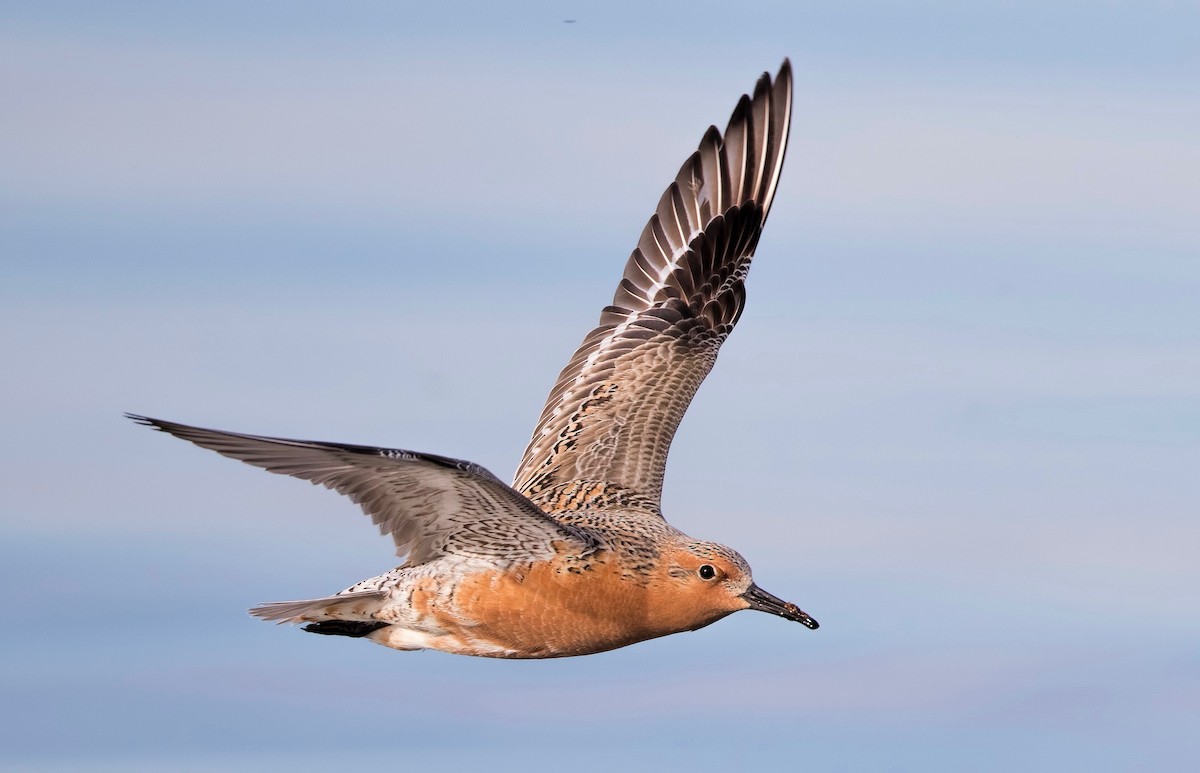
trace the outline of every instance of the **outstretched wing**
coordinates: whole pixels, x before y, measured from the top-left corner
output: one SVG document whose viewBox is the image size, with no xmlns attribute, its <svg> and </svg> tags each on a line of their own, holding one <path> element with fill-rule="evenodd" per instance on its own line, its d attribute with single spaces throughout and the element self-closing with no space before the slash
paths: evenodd
<svg viewBox="0 0 1200 773">
<path fill-rule="evenodd" d="M 792 93 L 791 65 L 786 59 L 773 83 L 767 72 L 758 81 L 752 97 L 742 96 L 723 135 L 712 126 L 662 196 L 626 266 L 612 304 L 603 310 L 598 327 L 587 335 L 554 386 L 515 477 L 514 487 L 550 513 L 594 506 L 641 509 L 658 514 L 663 474 L 669 447 L 682 416 L 741 313 L 745 299 L 744 280 L 778 183 L 788 139 Z"/>
<path fill-rule="evenodd" d="M 586 550 L 592 543 L 586 534 L 553 521 L 527 499 L 479 465 L 445 457 L 402 450 L 272 438 L 204 429 L 127 413 L 131 419 L 232 458 L 278 473 L 295 476 L 334 490 L 351 498 L 395 543 L 398 556 L 407 556 L 407 565 L 419 564 L 443 555 L 459 555 L 501 562 L 547 558 L 554 553 L 555 541 Z"/>
</svg>

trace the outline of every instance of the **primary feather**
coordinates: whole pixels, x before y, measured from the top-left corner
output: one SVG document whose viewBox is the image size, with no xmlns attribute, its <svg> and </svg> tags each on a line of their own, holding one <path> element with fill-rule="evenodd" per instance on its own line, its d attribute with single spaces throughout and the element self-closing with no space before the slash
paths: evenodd
<svg viewBox="0 0 1200 773">
<path fill-rule="evenodd" d="M 712 126 L 662 196 L 629 259 L 611 305 L 603 310 L 598 326 L 587 335 L 555 383 L 514 479 L 514 487 L 549 511 L 616 506 L 659 513 L 662 483 L 669 446 L 691 399 L 715 362 L 719 348 L 737 322 L 745 301 L 744 279 L 774 197 L 785 154 L 790 122 L 792 86 L 791 66 L 786 60 L 773 83 L 767 72 L 759 78 L 753 96 L 741 97 L 723 134 Z"/>
</svg>

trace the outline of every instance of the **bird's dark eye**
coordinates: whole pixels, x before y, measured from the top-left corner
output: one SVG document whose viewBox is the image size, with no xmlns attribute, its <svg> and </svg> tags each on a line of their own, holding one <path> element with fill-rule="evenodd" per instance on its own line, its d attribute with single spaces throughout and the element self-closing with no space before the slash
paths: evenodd
<svg viewBox="0 0 1200 773">
<path fill-rule="evenodd" d="M 716 575 L 716 570 L 712 565 L 704 564 L 699 567 L 698 572 L 699 577 L 704 580 L 712 580 Z"/>
</svg>

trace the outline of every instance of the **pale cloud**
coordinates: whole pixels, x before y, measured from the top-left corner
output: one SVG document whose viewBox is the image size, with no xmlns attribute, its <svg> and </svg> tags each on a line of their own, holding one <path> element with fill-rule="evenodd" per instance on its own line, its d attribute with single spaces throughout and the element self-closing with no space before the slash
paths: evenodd
<svg viewBox="0 0 1200 773">
<path fill-rule="evenodd" d="M 647 209 L 709 122 L 722 124 L 737 91 L 750 88 L 755 71 L 722 74 L 720 88 L 705 71 L 647 79 L 633 63 L 600 63 L 587 59 L 549 69 L 512 63 L 501 69 L 456 51 L 368 51 L 327 61 L 288 48 L 256 52 L 44 36 L 5 40 L 8 110 L 0 123 L 5 188 L 35 200 L 91 206 L 215 210 L 229 217 L 283 212 L 351 222 L 452 211 L 481 224 L 529 214 L 532 202 L 541 217 L 585 221 L 597 208 L 630 217 Z M 1171 243 L 1195 245 L 1200 155 L 1188 129 L 1200 115 L 1195 95 L 1186 91 L 1142 91 L 1134 84 L 1105 81 L 987 83 L 931 81 L 914 69 L 878 85 L 855 73 L 801 76 L 787 186 L 793 212 L 814 212 L 832 226 L 865 220 L 907 229 L 934 224 L 947 232 L 1035 229 L 1044 233 L 1157 231 Z M 772 226 L 787 231 L 786 216 Z"/>
<path fill-rule="evenodd" d="M 898 90 L 837 91 L 826 88 L 799 104 L 798 163 L 809 178 L 805 186 L 820 212 L 869 213 L 866 217 L 925 225 L 933 221 L 951 234 L 989 223 L 1063 233 L 1086 228 L 1103 232 L 1132 228 L 1164 229 L 1196 241 L 1195 221 L 1200 214 L 1200 152 L 1188 128 L 1200 118 L 1200 104 L 1192 93 L 1143 94 L 1108 83 L 1061 84 L 977 85 L 916 84 L 910 78 Z"/>
<path fill-rule="evenodd" d="M 619 159 L 628 176 L 682 137 L 697 142 L 704 124 L 694 121 L 666 128 L 654 115 L 625 115 L 628 106 L 649 104 L 659 93 L 659 85 L 607 66 L 603 73 L 574 67 L 490 67 L 483 53 L 473 59 L 424 49 L 380 52 L 327 61 L 299 52 L 214 51 L 190 48 L 28 37 L 6 41 L 4 57 L 12 64 L 4 90 L 13 108 L 0 123 L 0 141 L 7 147 L 5 185 L 32 198 L 101 205 L 120 199 L 127 206 L 320 210 L 327 217 L 373 219 L 402 212 L 476 211 L 481 219 L 527 212 L 533 200 L 541 211 L 595 206 L 593 197 L 616 190 L 612 159 Z M 548 175 L 566 168 L 580 169 L 573 182 L 588 181 L 575 196 L 545 195 L 565 181 Z M 697 80 L 674 87 L 662 110 L 685 102 L 704 85 Z M 755 71 L 748 71 L 742 89 L 752 85 Z"/>
</svg>

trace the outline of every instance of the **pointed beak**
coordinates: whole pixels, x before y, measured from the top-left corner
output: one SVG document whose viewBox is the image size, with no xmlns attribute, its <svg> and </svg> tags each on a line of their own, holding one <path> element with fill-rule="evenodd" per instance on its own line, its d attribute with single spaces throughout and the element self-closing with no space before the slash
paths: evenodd
<svg viewBox="0 0 1200 773">
<path fill-rule="evenodd" d="M 786 602 L 753 584 L 741 597 L 748 602 L 750 609 L 766 612 L 792 621 L 801 623 L 814 630 L 820 626 L 811 616 L 801 610 L 794 604 Z"/>
</svg>

